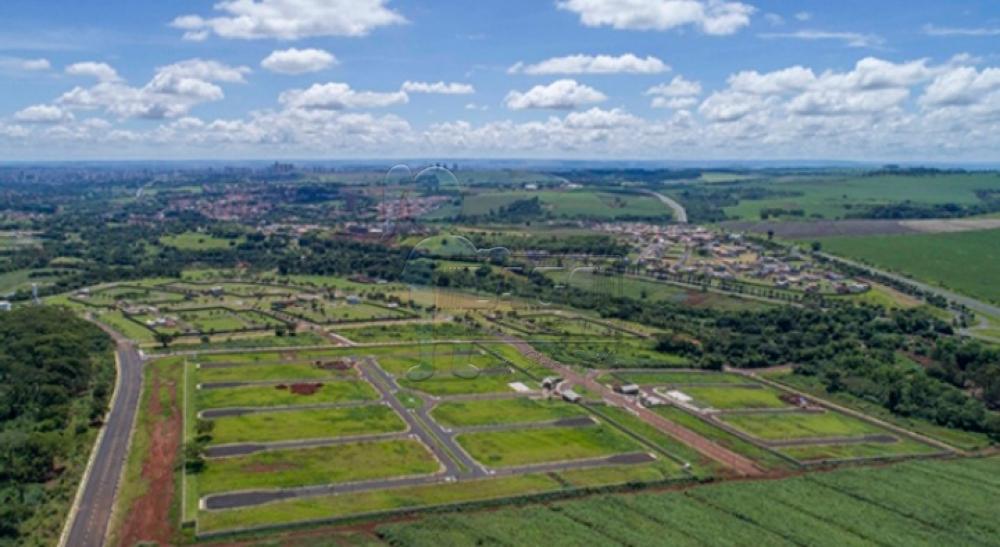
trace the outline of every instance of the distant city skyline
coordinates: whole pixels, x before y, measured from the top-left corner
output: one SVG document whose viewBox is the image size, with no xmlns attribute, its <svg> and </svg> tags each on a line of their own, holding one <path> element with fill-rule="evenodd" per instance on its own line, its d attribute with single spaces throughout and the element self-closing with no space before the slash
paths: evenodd
<svg viewBox="0 0 1000 547">
<path fill-rule="evenodd" d="M 0 9 L 0 161 L 248 159 L 507 158 L 684 161 L 810 160 L 956 164 L 1000 161 L 1000 5 L 986 1 L 782 2 L 775 0 L 488 0 L 472 3 L 438 0 L 183 0 L 165 3 L 102 2 L 100 10 L 81 2 L 8 0 Z"/>
</svg>

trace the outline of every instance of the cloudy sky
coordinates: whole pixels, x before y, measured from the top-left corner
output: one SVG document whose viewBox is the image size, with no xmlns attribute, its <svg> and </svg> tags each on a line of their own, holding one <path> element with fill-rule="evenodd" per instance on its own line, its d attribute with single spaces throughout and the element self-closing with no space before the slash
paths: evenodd
<svg viewBox="0 0 1000 547">
<path fill-rule="evenodd" d="M 794 159 L 944 161 L 1000 161 L 1000 4 L 994 0 L 472 0 L 174 0 L 154 3 L 129 0 L 3 0 L 0 11 L 0 160 L 473 157 L 695 160 L 704 159 Z"/>
</svg>

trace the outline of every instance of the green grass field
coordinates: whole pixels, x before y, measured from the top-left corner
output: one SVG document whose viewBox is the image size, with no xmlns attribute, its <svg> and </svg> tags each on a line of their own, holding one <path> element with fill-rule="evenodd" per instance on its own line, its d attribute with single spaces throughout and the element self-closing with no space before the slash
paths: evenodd
<svg viewBox="0 0 1000 547">
<path fill-rule="evenodd" d="M 332 484 L 402 476 L 430 474 L 436 472 L 440 465 L 423 445 L 414 440 L 393 440 L 376 442 L 356 443 L 300 450 L 287 450 L 258 453 L 250 456 L 210 460 L 198 478 L 198 487 L 200 495 L 255 489 L 274 489 L 323 484 Z"/>
<path fill-rule="evenodd" d="M 957 233 L 825 238 L 821 239 L 825 251 L 855 259 L 917 279 L 961 292 L 973 297 L 1000 303 L 1000 286 L 996 282 L 1000 275 L 1000 229 Z"/>
<path fill-rule="evenodd" d="M 804 438 L 849 437 L 883 433 L 886 431 L 857 419 L 833 412 L 817 413 L 748 414 L 742 415 L 725 415 L 721 418 L 724 422 L 760 439 L 779 440 Z"/>
<path fill-rule="evenodd" d="M 642 450 L 639 445 L 604 425 L 578 428 L 545 428 L 461 434 L 455 438 L 469 454 L 478 461 L 490 467 L 507 467 L 549 462 L 601 457 L 622 453 Z"/>
<path fill-rule="evenodd" d="M 283 381 L 290 380 L 319 381 L 328 380 L 345 374 L 319 368 L 310 363 L 300 363 L 247 365 L 238 367 L 218 368 L 207 368 L 199 369 L 198 376 L 200 382 L 264 381 Z"/>
<path fill-rule="evenodd" d="M 844 218 L 853 210 L 863 206 L 902 203 L 905 199 L 917 204 L 936 204 L 953 203 L 971 205 L 981 202 L 976 195 L 977 190 L 1000 188 L 1000 178 L 993 174 L 950 175 L 936 176 L 896 176 L 850 177 L 838 179 L 825 178 L 779 181 L 764 183 L 747 182 L 742 187 L 762 188 L 776 191 L 795 192 L 803 195 L 755 200 L 743 200 L 738 205 L 724 208 L 725 212 L 732 219 L 749 220 L 760 220 L 762 209 L 801 209 L 806 217 L 817 216 L 828 219 Z"/>
<path fill-rule="evenodd" d="M 561 401 L 542 401 L 524 398 L 512 399 L 460 402 L 445 402 L 438 405 L 432 412 L 434 419 L 443 425 L 451 427 L 463 427 L 541 422 L 583 415 L 586 413 L 580 407 L 568 404 Z"/>
<path fill-rule="evenodd" d="M 730 384 L 742 384 L 751 381 L 739 375 L 713 372 L 660 371 L 651 371 L 649 372 L 614 372 L 601 377 L 601 381 L 605 383 L 632 383 L 650 386 L 711 383 Z"/>
<path fill-rule="evenodd" d="M 599 541 L 611 545 L 805 545 L 824 547 L 883 545 L 894 547 L 945 545 L 995 545 L 1000 529 L 996 516 L 996 496 L 1000 494 L 1000 458 L 906 463 L 884 468 L 855 468 L 776 481 L 722 483 L 675 492 L 601 496 L 540 506 L 512 508 L 471 514 L 467 512 L 429 516 L 419 520 L 382 525 L 377 532 L 389 544 L 414 546 L 496 544 L 527 545 L 583 545 Z"/>
<path fill-rule="evenodd" d="M 790 463 L 768 450 L 757 446 L 695 416 L 677 408 L 668 406 L 655 407 L 654 411 L 662 416 L 707 438 L 727 448 L 750 458 L 766 469 L 786 469 L 792 467 Z"/>
<path fill-rule="evenodd" d="M 831 460 L 859 458 L 928 454 L 937 451 L 933 447 L 907 439 L 900 439 L 896 443 L 863 443 L 795 446 L 780 448 L 779 452 L 804 462 L 820 460 Z"/>
<path fill-rule="evenodd" d="M 779 398 L 779 393 L 769 388 L 761 388 L 693 386 L 683 387 L 678 388 L 684 393 L 692 397 L 695 404 L 701 407 L 709 407 L 721 410 L 736 409 L 751 409 L 782 408 L 790 406 Z"/>
<path fill-rule="evenodd" d="M 295 394 L 287 386 L 277 387 L 245 387 L 225 389 L 197 390 L 196 401 L 199 409 L 239 407 L 259 407 L 288 406 L 373 400 L 378 398 L 377 392 L 365 382 L 340 380 L 324 383 L 315 394 L 303 395 Z"/>
<path fill-rule="evenodd" d="M 187 251 L 203 251 L 222 250 L 236 247 L 242 240 L 220 238 L 205 234 L 194 232 L 184 232 L 186 233 L 162 237 L 160 240 L 161 245 Z"/>
<path fill-rule="evenodd" d="M 671 215 L 670 211 L 654 197 L 643 195 L 615 194 L 590 190 L 575 190 L 573 191 L 542 191 L 532 192 L 526 191 L 492 192 L 476 194 L 465 198 L 461 212 L 466 215 L 486 215 L 516 201 L 530 199 L 537 197 L 545 208 L 555 217 L 564 218 L 585 218 L 607 220 L 622 218 L 649 217 L 668 219 Z"/>
<path fill-rule="evenodd" d="M 363 407 L 340 409 L 319 409 L 253 414 L 214 419 L 215 426 L 212 438 L 213 444 L 224 444 L 250 442 L 271 442 L 304 439 L 327 438 L 403 431 L 407 426 L 388 406 L 378 404 Z"/>
</svg>

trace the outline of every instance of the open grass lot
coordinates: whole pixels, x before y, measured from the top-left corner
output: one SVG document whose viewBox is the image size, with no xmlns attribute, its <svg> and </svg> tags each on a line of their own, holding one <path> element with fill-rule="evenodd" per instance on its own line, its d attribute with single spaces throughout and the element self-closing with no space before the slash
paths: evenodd
<svg viewBox="0 0 1000 547">
<path fill-rule="evenodd" d="M 449 323 L 425 324 L 406 323 L 408 324 L 371 326 L 357 328 L 346 326 L 336 328 L 336 332 L 358 343 L 401 342 L 415 342 L 448 339 L 479 339 L 488 337 L 479 330 L 464 324 Z"/>
<path fill-rule="evenodd" d="M 339 380 L 323 383 L 313 394 L 296 394 L 287 386 L 244 387 L 227 389 L 198 390 L 196 400 L 199 409 L 239 407 L 259 407 L 288 406 L 375 400 L 378 396 L 377 392 L 367 383 L 361 381 Z"/>
<path fill-rule="evenodd" d="M 502 478 L 374 491 L 359 493 L 298 499 L 237 510 L 202 512 L 199 516 L 199 529 L 203 531 L 231 530 L 245 527 L 274 525 L 376 512 L 481 500 L 498 499 L 513 496 L 536 494 L 561 490 L 563 486 L 556 477 L 546 474 L 533 474 Z"/>
<path fill-rule="evenodd" d="M 349 377 L 353 375 L 337 371 L 326 370 L 318 367 L 311 363 L 296 362 L 284 364 L 266 364 L 255 365 L 249 364 L 244 366 L 223 368 L 204 368 L 198 370 L 198 377 L 201 382 L 263 381 L 279 381 L 292 380 L 319 381 L 333 379 L 339 377 Z"/>
<path fill-rule="evenodd" d="M 899 438 L 895 443 L 861 443 L 795 446 L 779 448 L 779 452 L 803 462 L 860 458 L 930 454 L 939 450 L 928 445 L 907 439 Z"/>
<path fill-rule="evenodd" d="M 820 239 L 825 251 L 859 260 L 870 264 L 988 301 L 1000 302 L 1000 286 L 996 281 L 1000 276 L 1000 229 L 957 233 L 829 238 Z"/>
<path fill-rule="evenodd" d="M 130 304 L 143 304 L 148 305 L 153 304 L 176 303 L 182 302 L 185 298 L 183 294 L 167 291 L 162 291 L 147 287 L 128 285 L 130 286 L 114 286 L 92 291 L 89 297 L 82 299 L 83 302 L 99 306 L 111 306 L 120 301 L 124 301 Z"/>
<path fill-rule="evenodd" d="M 990 446 L 990 440 L 986 435 L 946 428 L 920 419 L 904 417 L 892 413 L 881 406 L 843 392 L 828 393 L 823 383 L 813 377 L 785 372 L 768 376 L 767 378 L 801 391 L 825 398 L 843 406 L 855 409 L 880 419 L 964 450 L 976 450 Z"/>
<path fill-rule="evenodd" d="M 285 312 L 312 322 L 322 324 L 332 324 L 344 322 L 382 321 L 410 318 L 411 316 L 405 312 L 365 303 L 353 305 L 341 300 L 335 301 L 326 300 L 310 304 L 298 304 L 285 308 Z"/>
<path fill-rule="evenodd" d="M 543 207 L 557 218 L 585 218 L 606 220 L 632 218 L 656 218 L 669 219 L 671 215 L 669 210 L 654 197 L 643 195 L 616 194 L 591 190 L 575 190 L 573 191 L 540 191 L 536 192 L 522 191 L 480 193 L 466 197 L 461 209 L 462 214 L 471 216 L 486 215 L 516 201 L 539 198 Z"/>
<path fill-rule="evenodd" d="M 748 383 L 748 379 L 739 375 L 715 372 L 663 371 L 635 372 L 614 372 L 601 377 L 601 381 L 605 383 L 632 383 L 645 386 L 652 386 L 715 383 L 722 384 L 741 384 Z"/>
<path fill-rule="evenodd" d="M 467 512 L 430 516 L 420 520 L 381 526 L 377 534 L 390 544 L 412 546 L 494 544 L 533 545 L 592 544 L 596 532 L 606 544 L 733 545 L 807 545 L 821 547 L 863 546 L 876 544 L 897 547 L 948 545 L 995 545 L 1000 529 L 995 516 L 1000 458 L 980 460 L 913 462 L 882 468 L 855 468 L 776 481 L 736 482 L 692 488 L 684 491 L 630 495 L 608 495 L 527 508 L 515 508 L 471 514 Z"/>
<path fill-rule="evenodd" d="M 497 371 L 471 378 L 462 377 L 452 372 L 438 372 L 432 377 L 424 380 L 398 379 L 399 386 L 436 396 L 444 396 L 470 394 L 504 393 L 513 391 L 509 384 L 513 382 L 521 382 L 531 387 L 536 385 L 531 378 L 522 373 L 508 370 L 503 372 Z"/>
<path fill-rule="evenodd" d="M 529 376 L 479 346 L 464 345 L 428 344 L 415 346 L 402 346 L 394 348 L 380 348 L 381 352 L 376 355 L 380 367 L 395 376 L 400 386 L 432 395 L 439 396 L 512 392 L 511 382 L 521 382 L 530 386 L 535 384 Z"/>
<path fill-rule="evenodd" d="M 742 415 L 725 415 L 721 418 L 724 422 L 760 439 L 771 440 L 780 440 L 806 438 L 849 437 L 885 433 L 882 429 L 857 419 L 833 412 L 815 413 L 750 414 Z"/>
<path fill-rule="evenodd" d="M 787 469 L 793 467 L 791 463 L 766 449 L 744 440 L 737 436 L 680 409 L 668 406 L 655 407 L 654 411 L 662 416 L 707 438 L 727 448 L 750 458 L 766 469 Z"/>
<path fill-rule="evenodd" d="M 545 401 L 523 398 L 513 399 L 491 400 L 460 402 L 447 402 L 439 404 L 431 413 L 436 422 L 449 427 L 463 427 L 542 422 L 583 415 L 586 413 L 579 407 L 559 401 Z"/>
<path fill-rule="evenodd" d="M 198 480 L 200 495 L 256 489 L 274 489 L 323 484 L 332 484 L 393 477 L 428 474 L 438 471 L 440 465 L 426 447 L 413 440 L 393 440 L 376 442 L 356 443 L 309 449 L 264 452 L 248 456 L 209 461 Z"/>
<path fill-rule="evenodd" d="M 455 438 L 473 458 L 487 466 L 498 468 L 549 462 L 593 458 L 634 451 L 641 451 L 640 445 L 605 426 L 592 426 L 577 428 L 546 428 L 461 434 Z"/>
<path fill-rule="evenodd" d="M 782 408 L 790 406 L 780 399 L 778 392 L 769 388 L 729 387 L 689 386 L 677 388 L 684 393 L 692 397 L 695 404 L 701 407 L 709 407 L 721 410 L 736 409 L 755 409 Z"/>
<path fill-rule="evenodd" d="M 194 232 L 186 232 L 181 234 L 166 236 L 160 238 L 161 245 L 175 248 L 180 250 L 193 251 L 205 251 L 222 250 L 236 247 L 242 240 L 220 238 L 205 234 Z"/>
<path fill-rule="evenodd" d="M 670 302 L 697 309 L 707 308 L 737 311 L 767 309 L 773 305 L 760 301 L 693 289 L 675 285 L 653 279 L 630 276 L 615 279 L 613 284 L 603 283 L 598 279 L 604 277 L 593 273 L 579 272 L 572 276 L 567 272 L 556 271 L 546 274 L 557 282 L 583 290 L 593 291 L 601 294 L 646 300 Z"/>
<path fill-rule="evenodd" d="M 212 437 L 214 444 L 224 444 L 250 442 L 268 442 L 303 439 L 328 438 L 368 434 L 397 432 L 406 430 L 405 424 L 387 405 L 375 404 L 370 406 L 341 409 L 318 409 L 252 414 L 214 419 L 215 427 Z"/>
<path fill-rule="evenodd" d="M 539 351 L 548 355 L 560 362 L 585 365 L 597 368 L 659 368 L 682 367 L 688 365 L 689 361 L 683 356 L 659 352 L 654 349 L 655 341 L 632 339 L 611 339 L 597 340 L 552 338 L 545 340 L 533 341 L 532 345 Z"/>
<path fill-rule="evenodd" d="M 139 324 L 125 317 L 123 313 L 114 309 L 113 311 L 103 311 L 95 314 L 98 321 L 131 339 L 141 343 L 152 343 L 154 340 L 154 333 L 150 330 Z"/>
<path fill-rule="evenodd" d="M 763 188 L 775 191 L 792 192 L 802 195 L 754 200 L 745 200 L 734 206 L 725 208 L 726 215 L 733 219 L 758 220 L 762 209 L 801 209 L 806 217 L 818 216 L 827 219 L 845 218 L 851 212 L 864 206 L 901 203 L 905 200 L 918 204 L 938 204 L 953 203 L 971 205 L 980 202 L 975 191 L 1000 188 L 1000 177 L 990 174 L 953 174 L 934 176 L 855 176 L 837 179 L 817 178 L 806 180 L 781 180 L 768 183 L 747 183 L 741 187 Z"/>
</svg>

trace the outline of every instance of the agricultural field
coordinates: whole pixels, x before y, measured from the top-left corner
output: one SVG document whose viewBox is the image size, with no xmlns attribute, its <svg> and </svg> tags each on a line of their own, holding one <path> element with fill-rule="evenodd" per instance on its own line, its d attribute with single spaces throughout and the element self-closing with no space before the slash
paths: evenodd
<svg viewBox="0 0 1000 547">
<path fill-rule="evenodd" d="M 583 218 L 601 220 L 636 218 L 657 218 L 666 220 L 671 217 L 670 211 L 654 197 L 643 195 L 622 194 L 585 190 L 571 191 L 538 191 L 484 192 L 465 197 L 460 213 L 469 216 L 478 216 L 487 215 L 520 200 L 525 200 L 537 197 L 541 202 L 543 208 L 556 218 L 569 219 Z M 434 215 L 439 215 L 443 211 L 436 211 Z"/>
<path fill-rule="evenodd" d="M 775 481 L 744 482 L 702 486 L 679 492 L 603 496 L 527 508 L 515 508 L 471 514 L 467 512 L 430 516 L 414 521 L 379 526 L 377 537 L 393 545 L 488 544 L 544 545 L 592 543 L 596 529 L 607 543 L 642 545 L 654 542 L 675 545 L 727 544 L 844 546 L 880 544 L 894 546 L 968 544 L 994 545 L 1000 530 L 995 518 L 995 501 L 1000 492 L 1000 459 L 912 462 L 881 468 L 854 468 Z"/>
<path fill-rule="evenodd" d="M 828 238 L 819 239 L 825 251 L 857 260 L 910 277 L 963 293 L 973 297 L 996 303 L 1000 302 L 1000 289 L 995 282 L 1000 276 L 1000 230 L 988 230 L 954 233 Z"/>
<path fill-rule="evenodd" d="M 804 217 L 812 218 L 833 219 L 845 218 L 852 212 L 867 206 L 901 204 L 904 199 L 917 205 L 930 205 L 952 203 L 963 205 L 976 205 L 982 201 L 975 193 L 980 190 L 995 190 L 1000 188 L 1000 179 L 994 174 L 973 174 L 967 175 L 950 174 L 934 176 L 854 176 L 843 178 L 817 178 L 802 180 L 778 180 L 766 183 L 745 182 L 740 188 L 761 188 L 767 190 L 799 194 L 758 200 L 743 200 L 737 205 L 723 209 L 729 218 L 740 220 L 761 220 L 761 211 L 767 209 L 801 210 Z"/>
</svg>

